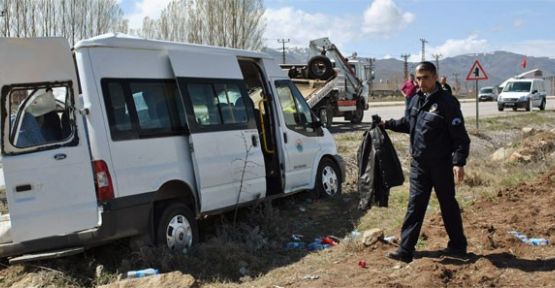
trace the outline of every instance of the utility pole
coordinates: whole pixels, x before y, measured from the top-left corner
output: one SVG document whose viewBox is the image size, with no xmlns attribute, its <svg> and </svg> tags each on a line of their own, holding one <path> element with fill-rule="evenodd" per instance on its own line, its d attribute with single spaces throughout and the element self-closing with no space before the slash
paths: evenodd
<svg viewBox="0 0 555 288">
<path fill-rule="evenodd" d="M 286 39 L 282 38 L 283 39 L 278 39 L 277 41 L 282 44 L 282 64 L 286 64 L 285 45 L 285 44 L 290 42 L 290 39 Z"/>
<path fill-rule="evenodd" d="M 422 61 L 425 61 L 425 44 L 429 42 L 426 39 L 422 38 L 420 38 L 420 40 L 422 44 L 421 43 L 422 47 Z"/>
<path fill-rule="evenodd" d="M 375 72 L 374 68 L 375 66 L 376 58 L 370 58 L 369 60 L 370 70 L 371 76 L 370 74 L 369 85 L 369 90 L 371 95 L 373 95 L 373 81 L 375 76 Z"/>
<path fill-rule="evenodd" d="M 403 67 L 404 71 L 404 80 L 407 80 L 408 78 L 408 59 L 410 56 L 410 54 L 402 54 L 401 57 L 404 61 Z"/>
<path fill-rule="evenodd" d="M 440 53 L 436 54 L 432 54 L 432 57 L 435 58 L 436 66 L 437 74 L 440 75 L 439 70 L 440 70 L 439 63 L 439 58 L 443 57 L 442 56 L 442 54 Z"/>
</svg>

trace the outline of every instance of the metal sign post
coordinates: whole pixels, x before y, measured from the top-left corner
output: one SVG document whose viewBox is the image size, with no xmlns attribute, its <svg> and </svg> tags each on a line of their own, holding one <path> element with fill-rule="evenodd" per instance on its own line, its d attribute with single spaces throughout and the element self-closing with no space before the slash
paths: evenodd
<svg viewBox="0 0 555 288">
<path fill-rule="evenodd" d="M 478 95 L 479 97 L 478 88 L 478 80 L 475 80 L 475 89 L 476 89 L 475 93 L 476 103 L 476 129 L 479 130 L 479 102 Z"/>
<path fill-rule="evenodd" d="M 475 85 L 476 117 L 476 129 L 479 130 L 479 101 L 478 94 L 479 96 L 478 89 L 478 80 L 488 80 L 488 77 L 485 71 L 482 67 L 479 61 L 480 60 L 476 60 L 469 71 L 466 80 L 475 80 Z"/>
</svg>

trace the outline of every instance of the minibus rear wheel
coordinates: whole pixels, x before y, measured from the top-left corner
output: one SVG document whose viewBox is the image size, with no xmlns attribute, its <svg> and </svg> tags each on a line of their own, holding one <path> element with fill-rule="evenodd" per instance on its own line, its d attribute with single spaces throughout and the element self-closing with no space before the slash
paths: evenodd
<svg viewBox="0 0 555 288">
<path fill-rule="evenodd" d="M 158 245 L 166 245 L 170 250 L 178 252 L 187 253 L 192 247 L 198 243 L 199 235 L 197 222 L 189 208 L 184 203 L 174 203 L 167 206 L 166 207 L 158 223 L 157 234 L 157 241 Z"/>
</svg>

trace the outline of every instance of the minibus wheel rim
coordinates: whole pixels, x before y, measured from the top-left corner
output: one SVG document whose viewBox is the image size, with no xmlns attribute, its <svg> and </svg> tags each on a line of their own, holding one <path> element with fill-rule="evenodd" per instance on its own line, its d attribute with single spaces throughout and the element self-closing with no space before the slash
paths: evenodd
<svg viewBox="0 0 555 288">
<path fill-rule="evenodd" d="M 166 228 L 166 238 L 168 247 L 172 250 L 183 250 L 183 253 L 192 246 L 193 238 L 192 228 L 186 216 L 178 214 L 173 217 L 169 222 Z"/>
<path fill-rule="evenodd" d="M 322 187 L 325 193 L 329 196 L 333 196 L 337 194 L 338 190 L 338 183 L 339 185 L 338 177 L 334 169 L 330 166 L 326 166 L 322 171 Z"/>
</svg>

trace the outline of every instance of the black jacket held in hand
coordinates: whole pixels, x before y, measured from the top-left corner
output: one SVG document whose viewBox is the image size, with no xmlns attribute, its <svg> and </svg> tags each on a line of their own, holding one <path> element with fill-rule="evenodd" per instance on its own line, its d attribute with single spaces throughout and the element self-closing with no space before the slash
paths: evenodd
<svg viewBox="0 0 555 288">
<path fill-rule="evenodd" d="M 375 202 L 381 207 L 388 207 L 389 189 L 395 186 L 402 185 L 404 181 L 404 177 L 399 159 L 390 139 L 385 131 L 376 125 L 380 120 L 378 116 L 373 116 L 373 124 L 371 129 L 365 132 L 363 140 L 357 151 L 357 157 L 359 173 L 358 182 L 358 188 L 360 195 L 359 209 L 365 209 L 370 208 Z"/>
<path fill-rule="evenodd" d="M 466 131 L 462 114 L 457 100 L 438 86 L 436 91 L 427 97 L 420 92 L 414 96 L 407 109 L 404 117 L 398 120 L 390 120 L 384 123 L 385 128 L 398 132 L 406 133 L 410 134 L 410 147 L 412 158 L 418 162 L 431 163 L 438 160 L 452 160 L 452 164 L 458 166 L 464 166 L 469 153 L 470 140 Z"/>
</svg>

